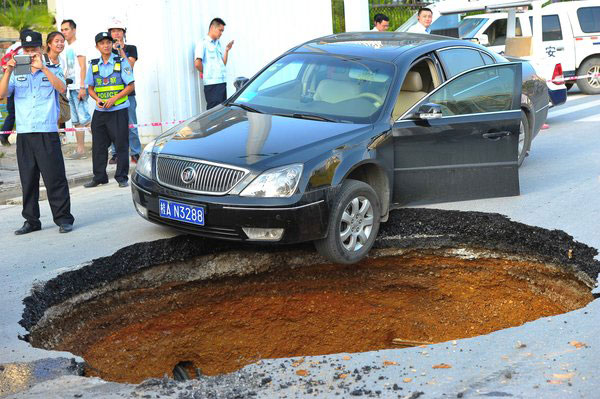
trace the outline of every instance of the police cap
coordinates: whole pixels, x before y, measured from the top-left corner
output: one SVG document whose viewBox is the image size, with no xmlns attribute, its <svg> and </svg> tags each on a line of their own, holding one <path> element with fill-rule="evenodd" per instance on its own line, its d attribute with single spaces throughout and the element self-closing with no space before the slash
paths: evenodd
<svg viewBox="0 0 600 399">
<path fill-rule="evenodd" d="M 41 33 L 29 30 L 25 30 L 21 32 L 20 37 L 21 45 L 24 47 L 42 47 L 42 37 Z"/>
<path fill-rule="evenodd" d="M 99 32 L 95 37 L 95 42 L 96 44 L 101 41 L 105 39 L 107 39 L 111 41 L 113 41 L 112 37 L 111 36 L 108 32 Z"/>
</svg>

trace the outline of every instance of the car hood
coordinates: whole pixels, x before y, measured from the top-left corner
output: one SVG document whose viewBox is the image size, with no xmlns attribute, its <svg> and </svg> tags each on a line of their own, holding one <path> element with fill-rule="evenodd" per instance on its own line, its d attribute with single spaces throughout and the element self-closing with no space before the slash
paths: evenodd
<svg viewBox="0 0 600 399">
<path fill-rule="evenodd" d="M 162 154 L 166 154 L 187 157 L 257 169 L 259 168 L 272 167 L 295 162 L 304 162 L 326 151 L 348 142 L 351 136 L 371 130 L 371 125 L 327 122 L 301 119 L 249 112 L 235 107 L 220 106 L 180 125 L 158 139 L 156 149 Z"/>
</svg>

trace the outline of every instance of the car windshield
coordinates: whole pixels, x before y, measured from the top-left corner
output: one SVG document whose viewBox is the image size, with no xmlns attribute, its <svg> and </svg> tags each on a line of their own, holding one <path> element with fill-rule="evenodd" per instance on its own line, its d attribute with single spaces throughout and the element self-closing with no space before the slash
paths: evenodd
<svg viewBox="0 0 600 399">
<path fill-rule="evenodd" d="M 338 56 L 307 54 L 289 54 L 274 62 L 246 86 L 229 104 L 237 105 L 251 111 L 317 120 L 353 123 L 371 123 L 377 119 L 382 109 L 394 75 L 394 64 L 359 58 L 346 58 Z"/>
<path fill-rule="evenodd" d="M 486 18 L 466 18 L 460 23 L 459 28 L 459 38 L 474 38 L 482 25 L 486 23 L 488 19 Z"/>
</svg>

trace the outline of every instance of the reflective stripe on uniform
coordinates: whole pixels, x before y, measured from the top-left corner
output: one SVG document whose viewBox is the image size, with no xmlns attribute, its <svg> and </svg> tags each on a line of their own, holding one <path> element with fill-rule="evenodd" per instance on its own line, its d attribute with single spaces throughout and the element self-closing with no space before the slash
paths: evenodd
<svg viewBox="0 0 600 399">
<path fill-rule="evenodd" d="M 126 87 L 123 85 L 117 85 L 113 86 L 96 86 L 94 87 L 94 91 L 98 93 L 99 92 L 104 92 L 117 90 L 119 91 L 124 89 Z"/>
</svg>

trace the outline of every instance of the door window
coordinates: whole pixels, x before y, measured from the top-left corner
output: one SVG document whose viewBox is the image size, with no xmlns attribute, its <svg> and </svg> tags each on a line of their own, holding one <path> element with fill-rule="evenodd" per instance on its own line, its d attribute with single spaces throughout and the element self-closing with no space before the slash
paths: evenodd
<svg viewBox="0 0 600 399">
<path fill-rule="evenodd" d="M 542 18 L 542 41 L 550 41 L 563 40 L 561 27 L 559 17 L 558 15 L 543 15 Z M 532 31 L 533 33 L 533 18 L 531 15 L 529 18 Z"/>
<path fill-rule="evenodd" d="M 443 50 L 438 53 L 444 65 L 447 74 L 449 78 L 467 70 L 484 65 L 484 61 L 477 50 L 462 48 L 453 48 L 455 49 Z"/>
<path fill-rule="evenodd" d="M 600 7 L 582 7 L 577 10 L 577 14 L 581 29 L 585 33 L 591 33 L 600 32 Z"/>
<path fill-rule="evenodd" d="M 481 56 L 482 56 L 486 65 L 493 64 L 495 63 L 495 61 L 493 57 L 486 53 L 482 52 L 481 51 Z"/>
<path fill-rule="evenodd" d="M 441 106 L 443 116 L 463 115 L 512 110 L 513 105 L 515 76 L 515 65 L 496 65 L 471 71 L 451 81 L 427 98 L 424 102 L 433 103 Z"/>
</svg>

